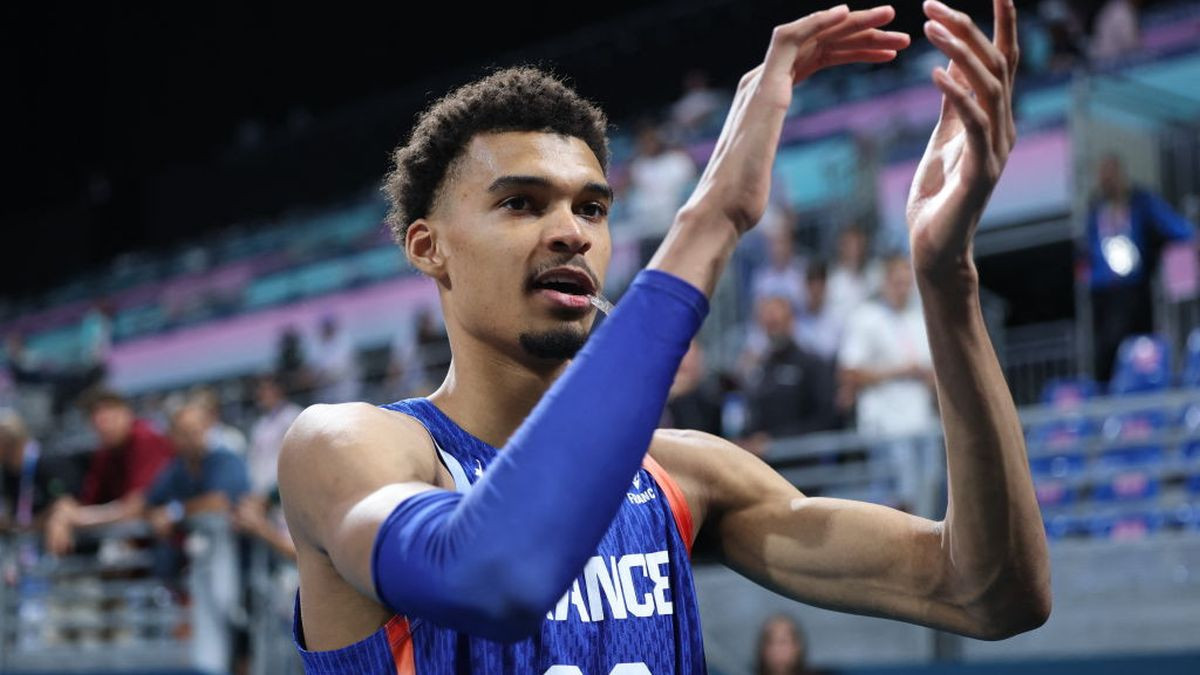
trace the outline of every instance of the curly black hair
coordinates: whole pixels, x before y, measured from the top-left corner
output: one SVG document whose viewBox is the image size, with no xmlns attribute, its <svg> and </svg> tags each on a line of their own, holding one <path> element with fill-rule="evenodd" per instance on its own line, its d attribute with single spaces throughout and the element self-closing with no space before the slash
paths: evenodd
<svg viewBox="0 0 1200 675">
<path fill-rule="evenodd" d="M 391 204 L 386 220 L 396 242 L 403 247 L 409 224 L 430 212 L 451 166 L 476 134 L 513 131 L 541 131 L 579 138 L 587 144 L 597 158 L 603 171 L 607 171 L 609 157 L 606 116 L 598 107 L 584 99 L 554 75 L 534 67 L 522 66 L 499 70 L 481 79 L 460 87 L 434 103 L 421 114 L 407 142 L 393 152 L 394 165 L 382 188 Z"/>
</svg>

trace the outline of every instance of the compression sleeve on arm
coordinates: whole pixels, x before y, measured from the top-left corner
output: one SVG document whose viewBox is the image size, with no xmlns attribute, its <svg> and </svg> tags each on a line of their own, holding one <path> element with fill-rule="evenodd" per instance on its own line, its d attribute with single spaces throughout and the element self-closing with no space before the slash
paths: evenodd
<svg viewBox="0 0 1200 675">
<path fill-rule="evenodd" d="M 413 617 L 421 617 L 458 631 L 506 641 L 528 636 L 576 577 L 609 527 L 648 448 L 680 361 L 708 311 L 707 297 L 685 281 L 658 270 L 642 270 L 616 308 L 508 442 L 487 472 L 466 495 L 439 490 L 423 492 L 401 502 L 379 528 L 372 556 L 372 573 L 376 594 L 391 610 Z"/>
</svg>

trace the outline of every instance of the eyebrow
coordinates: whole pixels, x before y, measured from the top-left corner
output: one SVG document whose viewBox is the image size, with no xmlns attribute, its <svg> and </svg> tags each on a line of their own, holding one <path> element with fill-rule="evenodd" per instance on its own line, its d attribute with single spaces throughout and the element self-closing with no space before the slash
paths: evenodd
<svg viewBox="0 0 1200 675">
<path fill-rule="evenodd" d="M 527 187 L 550 188 L 555 187 L 551 180 L 541 176 L 527 175 L 506 175 L 498 178 L 489 185 L 488 192 L 492 193 L 499 192 L 516 187 Z M 605 198 L 611 202 L 614 198 L 612 189 L 606 184 L 594 181 L 590 181 L 584 184 L 582 191 L 594 193 Z"/>
</svg>

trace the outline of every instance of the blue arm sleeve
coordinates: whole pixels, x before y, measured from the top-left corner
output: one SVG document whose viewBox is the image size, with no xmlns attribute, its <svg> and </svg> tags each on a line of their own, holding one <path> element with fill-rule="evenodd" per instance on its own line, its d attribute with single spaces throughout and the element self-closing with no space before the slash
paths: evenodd
<svg viewBox="0 0 1200 675">
<path fill-rule="evenodd" d="M 372 575 L 377 596 L 394 612 L 423 618 L 456 630 L 498 640 L 520 639 L 531 633 L 586 563 L 607 530 L 649 446 L 678 365 L 708 311 L 707 298 L 688 283 L 661 271 L 642 270 L 620 303 L 518 429 L 486 473 L 467 495 L 438 490 L 418 494 L 401 502 L 378 530 L 372 557 Z"/>
</svg>

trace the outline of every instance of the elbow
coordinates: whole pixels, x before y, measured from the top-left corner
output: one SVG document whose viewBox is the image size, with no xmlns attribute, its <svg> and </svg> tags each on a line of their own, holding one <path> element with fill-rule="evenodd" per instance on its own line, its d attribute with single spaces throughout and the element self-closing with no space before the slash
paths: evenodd
<svg viewBox="0 0 1200 675">
<path fill-rule="evenodd" d="M 1039 628 L 1047 622 L 1050 616 L 1052 607 L 1052 595 L 1048 583 L 1009 590 L 989 608 L 978 613 L 977 618 L 968 632 L 969 636 L 980 640 L 995 641 L 1003 640 Z"/>
</svg>

